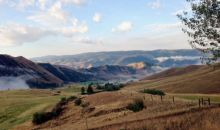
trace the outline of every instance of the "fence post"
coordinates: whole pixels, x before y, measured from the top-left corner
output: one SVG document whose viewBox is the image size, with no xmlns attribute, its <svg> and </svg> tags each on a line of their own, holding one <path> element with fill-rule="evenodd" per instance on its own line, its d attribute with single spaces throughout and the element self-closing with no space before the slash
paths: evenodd
<svg viewBox="0 0 220 130">
<path fill-rule="evenodd" d="M 210 107 L 211 102 L 210 104 L 210 98 L 208 98 L 208 103 Z"/>
<path fill-rule="evenodd" d="M 89 129 L 88 126 L 87 115 L 85 118 L 86 122 L 86 126 L 87 130 Z"/>
<path fill-rule="evenodd" d="M 204 105 L 204 99 L 202 97 L 202 105 Z"/>
<path fill-rule="evenodd" d="M 153 102 L 153 96 L 151 94 L 151 99 Z"/>
<path fill-rule="evenodd" d="M 161 94 L 161 101 L 163 101 L 163 98 Z"/>
<path fill-rule="evenodd" d="M 173 95 L 173 103 L 175 103 L 175 100 Z"/>
</svg>

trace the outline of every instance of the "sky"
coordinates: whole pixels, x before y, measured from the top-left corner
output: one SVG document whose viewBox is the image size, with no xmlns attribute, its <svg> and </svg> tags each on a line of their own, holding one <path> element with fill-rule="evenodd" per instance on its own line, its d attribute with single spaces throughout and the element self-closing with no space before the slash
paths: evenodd
<svg viewBox="0 0 220 130">
<path fill-rule="evenodd" d="M 187 40 L 188 40 L 187 35 L 182 32 L 181 28 L 183 26 L 177 17 L 177 14 L 189 9 L 189 7 L 184 0 L 0 0 L 0 54 L 7 54 L 15 56 L 24 56 L 28 58 L 49 55 L 69 55 L 87 52 L 110 51 L 143 50 L 168 49 L 186 49 L 191 48 Z"/>
</svg>

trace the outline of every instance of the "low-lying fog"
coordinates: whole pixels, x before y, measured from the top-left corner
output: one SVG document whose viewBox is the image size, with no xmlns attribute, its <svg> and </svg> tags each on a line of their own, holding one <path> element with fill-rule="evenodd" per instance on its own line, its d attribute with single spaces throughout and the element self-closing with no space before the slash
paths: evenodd
<svg viewBox="0 0 220 130">
<path fill-rule="evenodd" d="M 11 89 L 9 90 L 14 89 L 28 89 L 29 87 L 26 83 L 25 79 L 22 78 L 24 77 L 0 77 L 0 90 L 6 90 Z"/>
</svg>

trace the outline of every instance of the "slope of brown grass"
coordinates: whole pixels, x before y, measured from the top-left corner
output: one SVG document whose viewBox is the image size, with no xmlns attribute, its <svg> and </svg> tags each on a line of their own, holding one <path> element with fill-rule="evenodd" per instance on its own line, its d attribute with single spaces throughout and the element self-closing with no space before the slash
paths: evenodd
<svg viewBox="0 0 220 130">
<path fill-rule="evenodd" d="M 143 79 L 144 80 L 149 80 L 163 78 L 167 77 L 176 76 L 192 72 L 197 70 L 203 67 L 199 65 L 192 65 L 190 66 L 189 66 L 181 68 L 172 68 L 156 74 L 149 76 Z"/>
<path fill-rule="evenodd" d="M 58 130 L 62 129 L 69 130 L 83 130 L 87 129 L 86 121 L 89 129 L 95 129 L 102 128 L 106 126 L 110 126 L 118 123 L 120 124 L 124 124 L 124 122 L 135 122 L 141 120 L 145 120 L 150 118 L 154 118 L 166 115 L 177 112 L 185 111 L 189 109 L 197 107 L 197 103 L 187 102 L 179 99 L 178 98 L 174 104 L 169 97 L 165 97 L 163 102 L 160 101 L 160 97 L 154 96 L 154 101 L 151 101 L 150 95 L 145 95 L 145 99 L 143 94 L 133 92 L 131 95 L 131 92 L 122 90 L 118 92 L 109 92 L 99 93 L 92 95 L 82 97 L 83 102 L 89 102 L 88 110 L 86 110 L 80 106 L 75 106 L 73 102 L 70 102 L 66 107 L 65 111 L 61 116 L 56 119 L 47 122 L 41 125 L 35 126 L 29 122 L 15 128 L 17 130 L 32 130 L 30 129 L 39 130 L 49 130 L 47 129 Z M 145 107 L 142 111 L 135 113 L 126 109 L 127 104 L 137 98 L 142 98 L 144 101 Z"/>
<path fill-rule="evenodd" d="M 220 108 L 206 108 L 204 109 L 199 109 L 192 111 L 188 111 L 170 114 L 165 116 L 160 116 L 155 118 L 151 118 L 129 122 L 120 123 L 114 124 L 107 126 L 94 129 L 92 130 L 117 130 L 121 129 L 125 130 L 219 130 L 220 126 Z"/>
<path fill-rule="evenodd" d="M 126 89 L 139 90 L 141 90 L 147 88 L 152 88 L 164 90 L 165 92 L 174 93 L 209 93 L 207 94 L 214 93 L 220 93 L 220 64 L 217 64 L 214 70 L 212 66 L 201 66 L 197 68 L 198 67 L 189 67 L 181 69 L 180 67 L 178 71 L 177 72 L 176 68 L 174 72 L 169 72 L 173 74 L 166 74 L 168 75 L 172 75 L 168 77 L 165 76 L 167 71 L 161 73 L 154 76 L 150 76 L 148 80 L 143 80 L 139 82 L 136 82 L 132 84 L 128 85 Z M 184 71 L 187 69 L 186 73 L 183 73 L 183 69 Z M 150 80 L 149 79 L 153 78 L 154 79 Z M 173 69 L 169 70 L 170 71 Z M 193 71 L 188 71 L 191 70 Z"/>
</svg>

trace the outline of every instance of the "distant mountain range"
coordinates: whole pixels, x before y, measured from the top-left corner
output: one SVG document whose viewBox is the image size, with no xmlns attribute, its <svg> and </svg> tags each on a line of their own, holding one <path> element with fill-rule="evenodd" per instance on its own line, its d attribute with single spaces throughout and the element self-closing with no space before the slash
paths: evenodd
<svg viewBox="0 0 220 130">
<path fill-rule="evenodd" d="M 29 60 L 23 57 L 14 57 L 7 55 L 0 55 L 0 89 L 6 88 L 9 86 L 25 86 L 26 83 L 28 87 L 40 88 L 57 87 L 67 83 L 78 82 L 94 81 L 98 80 L 111 81 L 125 81 L 141 79 L 148 75 L 156 73 L 169 68 L 176 67 L 180 67 L 190 65 L 199 64 L 201 55 L 198 51 L 192 50 L 157 50 L 155 51 L 129 51 L 107 52 L 88 53 L 76 55 L 66 56 L 48 56 L 44 57 L 36 58 Z M 19 80 L 20 85 L 13 83 L 18 83 Z"/>
<path fill-rule="evenodd" d="M 47 56 L 43 57 L 33 58 L 30 60 L 37 62 L 49 63 L 58 65 L 62 65 L 71 67 L 76 68 L 85 68 L 96 67 L 106 65 L 114 65 L 125 66 L 140 63 L 145 63 L 149 65 L 165 68 L 177 67 L 190 65 L 195 64 L 200 64 L 200 58 L 202 55 L 201 53 L 195 50 L 189 49 L 182 49 L 180 50 L 166 50 L 144 51 L 124 51 L 102 52 L 96 52 L 86 53 L 75 55 L 53 56 Z"/>
<path fill-rule="evenodd" d="M 108 65 L 96 67 L 94 67 L 87 69 L 81 69 L 77 70 L 69 67 L 57 65 L 53 65 L 48 63 L 35 63 L 23 57 L 14 57 L 7 55 L 0 55 L 0 90 L 2 89 L 13 88 L 21 88 L 25 86 L 35 88 L 41 88 L 58 87 L 62 85 L 63 84 L 75 82 L 83 82 L 95 80 L 107 80 L 105 81 L 114 80 L 121 80 L 119 79 L 125 80 L 136 74 L 137 74 L 137 70 L 131 67 L 125 66 L 118 66 Z"/>
</svg>

